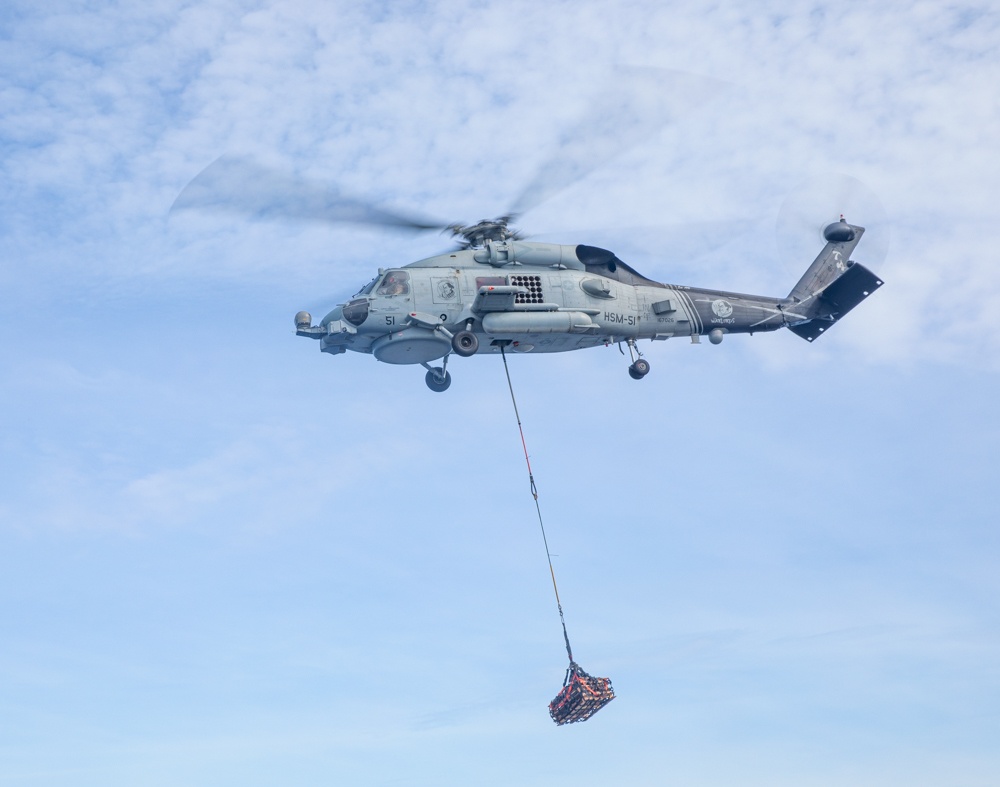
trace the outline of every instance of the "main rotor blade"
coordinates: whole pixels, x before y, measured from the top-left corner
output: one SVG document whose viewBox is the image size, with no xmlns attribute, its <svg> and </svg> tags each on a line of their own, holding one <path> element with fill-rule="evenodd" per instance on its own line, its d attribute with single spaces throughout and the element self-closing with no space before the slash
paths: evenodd
<svg viewBox="0 0 1000 787">
<path fill-rule="evenodd" d="M 382 226 L 414 231 L 446 229 L 445 224 L 428 218 L 381 208 L 366 200 L 340 193 L 323 184 L 273 170 L 244 157 L 222 156 L 207 167 L 188 184 L 172 205 L 170 212 L 193 209 L 215 210 L 234 213 L 252 218 L 297 220 Z"/>
<path fill-rule="evenodd" d="M 587 112 L 564 135 L 555 154 L 542 164 L 526 187 L 514 201 L 510 213 L 519 215 L 539 205 L 617 156 L 636 146 L 690 110 L 706 102 L 722 91 L 726 84 L 720 81 L 683 72 L 656 68 L 623 67 L 616 70 L 611 84 L 596 96 Z"/>
<path fill-rule="evenodd" d="M 661 266 L 669 261 L 671 267 L 693 265 L 695 261 L 722 248 L 758 228 L 759 221 L 742 218 L 732 218 L 727 220 L 674 222 L 652 225 L 638 225 L 614 227 L 590 227 L 582 229 L 550 231 L 530 234 L 529 238 L 565 242 L 571 239 L 586 238 L 586 244 L 613 250 L 618 257 L 626 262 L 651 259 Z"/>
</svg>

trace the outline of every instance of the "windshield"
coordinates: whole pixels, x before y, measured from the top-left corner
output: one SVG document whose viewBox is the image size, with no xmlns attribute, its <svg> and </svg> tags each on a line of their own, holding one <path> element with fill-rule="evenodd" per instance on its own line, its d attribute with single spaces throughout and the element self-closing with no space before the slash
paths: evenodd
<svg viewBox="0 0 1000 787">
<path fill-rule="evenodd" d="M 377 274 L 373 279 L 354 295 L 354 297 L 362 296 L 366 296 L 370 294 L 374 288 L 379 279 Z"/>
</svg>

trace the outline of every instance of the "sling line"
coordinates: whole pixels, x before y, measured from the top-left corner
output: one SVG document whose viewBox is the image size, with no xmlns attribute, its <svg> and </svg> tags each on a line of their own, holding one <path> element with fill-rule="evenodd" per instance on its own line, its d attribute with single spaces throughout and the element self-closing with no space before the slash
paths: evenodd
<svg viewBox="0 0 1000 787">
<path fill-rule="evenodd" d="M 520 435 L 528 472 L 531 493 L 534 500 L 544 544 L 554 591 L 563 632 L 566 649 L 571 666 L 575 665 L 557 586 L 552 559 L 548 544 L 538 498 L 537 486 L 534 480 L 522 425 L 514 393 L 504 348 L 501 343 L 500 350 L 504 365 L 505 371 Z"/>
</svg>

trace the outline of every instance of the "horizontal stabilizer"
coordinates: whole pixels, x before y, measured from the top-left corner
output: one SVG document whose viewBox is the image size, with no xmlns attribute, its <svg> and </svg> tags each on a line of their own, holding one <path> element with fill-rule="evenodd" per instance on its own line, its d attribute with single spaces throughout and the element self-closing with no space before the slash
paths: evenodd
<svg viewBox="0 0 1000 787">
<path fill-rule="evenodd" d="M 791 331 L 808 341 L 812 341 L 840 319 L 883 284 L 882 280 L 861 264 L 853 263 L 839 277 L 835 279 L 823 290 L 815 294 L 809 312 L 816 315 L 812 319 L 788 326 Z"/>
</svg>

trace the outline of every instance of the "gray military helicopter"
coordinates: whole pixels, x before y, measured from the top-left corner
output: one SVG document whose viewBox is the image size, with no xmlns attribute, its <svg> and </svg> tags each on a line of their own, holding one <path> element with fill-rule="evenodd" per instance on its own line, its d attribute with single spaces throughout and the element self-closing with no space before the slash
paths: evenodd
<svg viewBox="0 0 1000 787">
<path fill-rule="evenodd" d="M 879 277 L 850 257 L 866 230 L 841 218 L 823 229 L 824 247 L 786 297 L 770 297 L 660 283 L 644 276 L 608 250 L 591 245 L 562 245 L 527 240 L 512 224 L 514 213 L 471 225 L 449 225 L 388 210 L 302 180 L 279 175 L 246 159 L 222 157 L 199 174 L 176 199 L 173 209 L 220 208 L 260 217 L 306 219 L 423 231 L 446 231 L 459 241 L 452 250 L 399 267 L 383 269 L 350 299 L 334 308 L 315 325 L 309 311 L 295 314 L 296 335 L 317 340 L 321 351 L 335 356 L 350 351 L 370 354 L 383 363 L 424 366 L 428 388 L 439 393 L 450 387 L 449 358 L 499 352 L 501 347 L 515 352 L 552 353 L 615 344 L 627 346 L 631 361 L 627 372 L 638 381 L 651 370 L 637 343 L 686 336 L 698 344 L 703 335 L 716 345 L 728 334 L 749 334 L 787 329 L 812 342 L 884 283 Z M 539 204 L 538 188 L 531 188 L 514 204 L 521 207 Z"/>
<path fill-rule="evenodd" d="M 676 110 L 698 106 L 717 92 L 722 83 L 688 74 L 648 68 L 619 68 L 610 90 L 602 93 L 514 201 L 507 214 L 470 225 L 449 224 L 380 207 L 319 184 L 270 170 L 248 159 L 223 156 L 207 167 L 181 192 L 171 209 L 219 209 L 256 217 L 357 224 L 403 230 L 448 232 L 458 241 L 454 249 L 403 266 L 383 269 L 352 297 L 315 323 L 306 310 L 295 314 L 295 334 L 318 341 L 321 352 L 336 355 L 351 351 L 370 354 L 384 363 L 424 366 L 428 388 L 439 393 L 450 386 L 449 358 L 506 351 L 540 353 L 562 352 L 610 344 L 626 345 L 631 359 L 629 374 L 638 381 L 651 369 L 637 343 L 688 335 L 695 344 L 704 336 L 717 345 L 726 335 L 776 331 L 784 327 L 811 342 L 883 284 L 877 275 L 849 258 L 866 230 L 841 218 L 823 229 L 824 247 L 786 297 L 768 297 L 660 283 L 643 276 L 610 251 L 590 245 L 560 245 L 529 240 L 512 225 L 517 218 L 644 139 L 678 115 Z M 837 201 L 853 203 L 847 192 Z"/>
<path fill-rule="evenodd" d="M 884 283 L 879 277 L 850 257 L 866 230 L 841 219 L 824 228 L 825 246 L 786 297 L 768 297 L 660 283 L 645 277 L 608 250 L 588 245 L 563 245 L 526 241 L 510 224 L 510 215 L 468 226 L 454 225 L 448 228 L 462 242 L 460 248 L 396 268 L 383 269 L 349 301 L 336 307 L 314 325 L 308 311 L 295 314 L 296 335 L 317 340 L 321 351 L 333 355 L 351 351 L 372 354 L 377 360 L 392 364 L 418 364 L 426 369 L 426 385 L 438 393 L 450 387 L 449 358 L 496 352 L 502 347 L 516 352 L 551 353 L 614 344 L 626 344 L 631 358 L 630 377 L 643 379 L 651 369 L 637 342 L 687 336 L 696 344 L 703 335 L 716 345 L 728 334 L 749 334 L 787 329 L 812 342 Z"/>
<path fill-rule="evenodd" d="M 317 340 L 321 351 L 335 356 L 350 351 L 370 354 L 383 363 L 424 366 L 428 388 L 439 393 L 450 387 L 449 359 L 510 350 L 514 352 L 551 353 L 615 344 L 628 346 L 631 378 L 642 379 L 651 370 L 637 343 L 686 336 L 698 344 L 702 335 L 718 345 L 726 335 L 776 331 L 784 327 L 812 342 L 883 284 L 878 276 L 849 258 L 866 230 L 841 218 L 823 229 L 824 247 L 786 297 L 770 297 L 659 283 L 644 276 L 608 250 L 588 245 L 563 245 L 529 241 L 511 222 L 599 164 L 597 158 L 580 167 L 580 150 L 547 161 L 507 215 L 470 225 L 448 224 L 379 207 L 366 200 L 345 196 L 327 186 L 274 172 L 250 160 L 225 156 L 208 166 L 180 193 L 172 209 L 220 209 L 258 217 L 357 224 L 414 231 L 436 230 L 450 233 L 458 242 L 452 250 L 399 267 L 383 269 L 352 298 L 337 306 L 314 325 L 309 311 L 299 311 L 294 318 L 296 335 Z"/>
<path fill-rule="evenodd" d="M 638 347 L 639 341 L 688 336 L 697 344 L 703 335 L 716 345 L 728 334 L 767 332 L 785 328 L 812 342 L 883 283 L 868 269 L 850 259 L 865 230 L 840 218 L 823 230 L 824 247 L 786 297 L 767 297 L 660 283 L 643 276 L 610 251 L 590 245 L 562 245 L 530 241 L 512 225 L 517 218 L 669 123 L 681 109 L 697 107 L 719 91 L 722 82 L 657 68 L 618 68 L 612 85 L 596 99 L 504 215 L 470 225 L 450 224 L 386 209 L 318 184 L 271 170 L 247 159 L 222 156 L 195 177 L 177 198 L 172 209 L 219 209 L 257 217 L 357 224 L 414 231 L 443 230 L 459 241 L 452 250 L 402 266 L 383 269 L 350 299 L 334 308 L 316 324 L 306 310 L 294 315 L 296 335 L 317 340 L 321 351 L 335 356 L 353 350 L 391 364 L 417 364 L 425 368 L 428 388 L 440 392 L 450 387 L 449 358 L 505 351 L 541 353 L 562 352 L 610 344 L 626 345 L 631 359 L 629 374 L 638 381 L 651 369 Z"/>
</svg>

